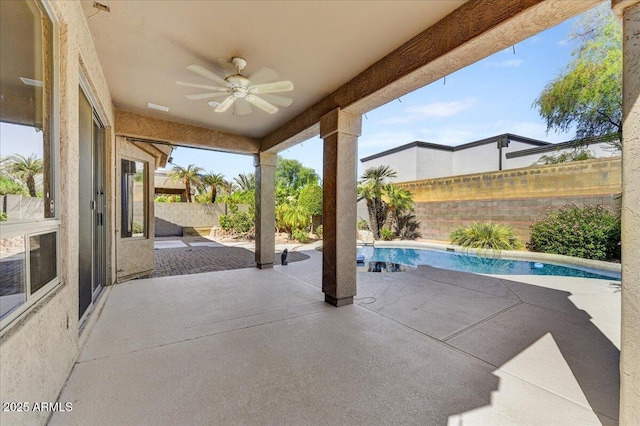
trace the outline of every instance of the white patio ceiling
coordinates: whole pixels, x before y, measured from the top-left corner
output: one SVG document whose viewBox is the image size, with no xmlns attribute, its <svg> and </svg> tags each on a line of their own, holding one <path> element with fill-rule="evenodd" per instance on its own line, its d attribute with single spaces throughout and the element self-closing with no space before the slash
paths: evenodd
<svg viewBox="0 0 640 426">
<path fill-rule="evenodd" d="M 88 22 L 115 106 L 119 110 L 134 113 L 122 117 L 115 132 L 127 136 L 250 154 L 260 151 L 277 152 L 318 134 L 320 118 L 337 107 L 356 114 L 364 113 L 561 22 L 598 4 L 598 0 L 434 0 L 425 1 L 110 1 L 111 13 L 101 12 L 96 15 L 91 1 L 82 1 L 83 11 L 90 18 Z M 244 74 L 249 76 L 263 66 L 279 72 L 279 79 L 292 81 L 296 89 L 283 94 L 292 96 L 294 104 L 271 115 L 253 106 L 254 114 L 235 116 L 231 110 L 216 114 L 206 101 L 190 101 L 184 95 L 204 91 L 176 85 L 177 80 L 208 84 L 212 82 L 187 70 L 187 65 L 196 64 L 222 75 L 218 59 L 231 59 L 236 55 L 248 61 Z M 154 117 L 197 126 L 186 129 L 202 136 L 189 142 L 176 137 L 166 138 L 161 127 L 185 135 L 180 127 L 167 122 L 153 122 Z M 146 108 L 148 102 L 170 107 L 167 113 Z"/>
<path fill-rule="evenodd" d="M 88 21 L 101 64 L 116 108 L 252 137 L 263 137 L 346 83 L 371 65 L 463 4 L 466 0 L 424 1 L 152 1 L 103 1 L 111 7 L 110 13 L 101 12 Z M 294 104 L 272 115 L 253 107 L 254 112 L 247 116 L 233 115 L 231 110 L 216 114 L 206 101 L 192 101 L 185 98 L 184 94 L 207 92 L 175 85 L 177 79 L 209 85 L 213 83 L 184 69 L 191 64 L 197 64 L 220 74 L 216 67 L 218 58 L 239 56 L 248 60 L 245 75 L 249 75 L 261 67 L 269 67 L 278 72 L 281 80 L 291 80 L 295 87 L 294 91 L 282 95 L 294 98 Z M 147 109 L 147 102 L 168 106 L 171 110 L 167 113 Z M 85 17 L 94 14 L 93 1 L 82 1 Z"/>
</svg>

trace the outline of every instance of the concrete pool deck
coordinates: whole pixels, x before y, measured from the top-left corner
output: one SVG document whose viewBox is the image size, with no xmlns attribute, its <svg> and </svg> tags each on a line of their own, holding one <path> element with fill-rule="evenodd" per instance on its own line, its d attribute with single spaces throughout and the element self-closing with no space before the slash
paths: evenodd
<svg viewBox="0 0 640 426">
<path fill-rule="evenodd" d="M 321 252 L 307 251 L 309 259 L 268 270 L 247 269 L 130 281 L 113 287 L 59 401 L 73 403 L 73 411 L 53 414 L 50 425 L 177 424 L 323 424 L 517 425 L 617 424 L 620 303 L 619 283 L 568 277 L 513 276 L 503 277 L 478 275 L 421 267 L 406 273 L 358 273 L 358 292 L 355 305 L 334 308 L 321 301 Z"/>
</svg>

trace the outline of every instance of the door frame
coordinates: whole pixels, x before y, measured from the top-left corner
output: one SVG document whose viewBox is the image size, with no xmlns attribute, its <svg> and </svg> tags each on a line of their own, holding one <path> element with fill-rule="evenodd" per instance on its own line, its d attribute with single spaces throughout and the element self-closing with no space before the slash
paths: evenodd
<svg viewBox="0 0 640 426">
<path fill-rule="evenodd" d="M 92 251 L 91 260 L 91 302 L 79 319 L 78 326 L 81 332 L 86 321 L 103 292 L 104 287 L 110 284 L 111 271 L 109 259 L 111 258 L 110 251 L 111 244 L 110 231 L 110 215 L 112 207 L 110 201 L 111 186 L 109 179 L 110 152 L 108 148 L 109 144 L 108 138 L 109 134 L 107 125 L 108 121 L 98 106 L 97 100 L 81 68 L 79 75 L 79 89 L 89 102 L 92 110 L 91 155 L 91 168 L 92 188 L 95 183 L 95 149 L 96 145 L 95 136 L 95 128 L 98 127 L 101 131 L 102 142 L 101 153 L 101 183 L 104 190 L 102 212 L 103 216 L 102 227 L 102 268 L 102 284 L 94 289 L 96 265 L 95 221 L 93 221 L 91 240 Z"/>
</svg>

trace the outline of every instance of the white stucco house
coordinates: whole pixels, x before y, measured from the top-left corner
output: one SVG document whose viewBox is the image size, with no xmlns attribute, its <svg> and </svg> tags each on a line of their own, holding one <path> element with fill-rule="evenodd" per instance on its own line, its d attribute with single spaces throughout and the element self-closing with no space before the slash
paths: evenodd
<svg viewBox="0 0 640 426">
<path fill-rule="evenodd" d="M 507 133 L 454 146 L 418 141 L 411 142 L 361 159 L 362 170 L 383 165 L 387 165 L 397 172 L 396 182 L 404 182 L 443 177 L 521 168 L 530 166 L 539 161 L 541 157 L 574 150 L 576 146 L 576 140 L 559 143 L 552 143 Z M 615 156 L 621 154 L 610 147 L 610 142 L 598 139 L 589 144 L 586 148 L 597 158 Z"/>
</svg>

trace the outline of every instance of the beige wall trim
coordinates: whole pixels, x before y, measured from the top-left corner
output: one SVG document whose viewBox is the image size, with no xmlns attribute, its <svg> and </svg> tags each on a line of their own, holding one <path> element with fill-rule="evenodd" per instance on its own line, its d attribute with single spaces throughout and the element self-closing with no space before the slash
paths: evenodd
<svg viewBox="0 0 640 426">
<path fill-rule="evenodd" d="M 416 36 L 371 66 L 347 83 L 262 139 L 261 147 L 263 151 L 280 151 L 318 134 L 316 126 L 321 117 L 337 107 L 359 114 L 367 112 L 430 83 L 561 22 L 598 4 L 599 0 L 471 0 L 437 23 Z"/>
<path fill-rule="evenodd" d="M 117 109 L 115 116 L 115 135 L 147 140 L 153 140 L 188 147 L 192 147 L 244 154 L 255 154 L 259 152 L 259 142 L 251 138 L 211 129 L 163 119 L 156 118 Z"/>
<path fill-rule="evenodd" d="M 622 15 L 625 9 L 632 6 L 640 3 L 640 0 L 611 0 L 611 5 L 612 9 L 617 16 L 618 14 L 618 17 L 622 17 Z"/>
<path fill-rule="evenodd" d="M 157 168 L 166 166 L 168 158 L 167 154 L 159 148 L 153 143 L 140 142 L 136 141 L 131 141 L 132 144 L 139 148 L 143 151 L 151 155 L 155 158 L 154 168 L 157 169 Z"/>
</svg>

